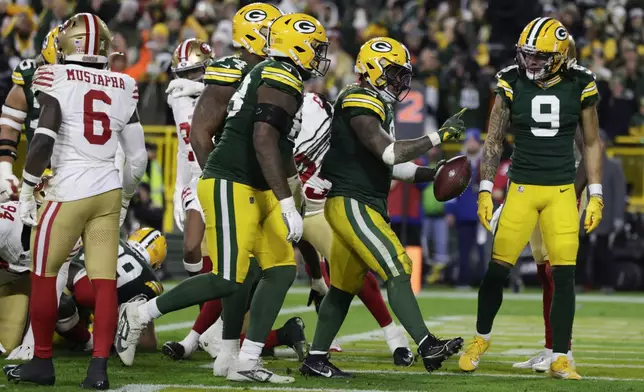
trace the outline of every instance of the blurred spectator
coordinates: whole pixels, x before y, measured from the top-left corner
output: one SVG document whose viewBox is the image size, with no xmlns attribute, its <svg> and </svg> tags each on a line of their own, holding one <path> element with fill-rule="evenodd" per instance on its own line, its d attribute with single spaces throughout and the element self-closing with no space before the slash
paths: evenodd
<svg viewBox="0 0 644 392">
<path fill-rule="evenodd" d="M 644 96 L 641 96 L 639 104 L 639 111 L 631 118 L 629 126 L 629 134 L 632 136 L 644 137 Z"/>
<path fill-rule="evenodd" d="M 388 211 L 391 221 L 391 228 L 401 240 L 403 246 L 413 245 L 414 246 L 420 246 L 421 221 L 423 217 L 421 199 L 421 191 L 429 184 L 423 183 L 412 184 L 396 180 L 392 180 L 388 200 Z M 423 158 L 419 158 L 415 163 L 419 165 L 427 163 Z"/>
<path fill-rule="evenodd" d="M 422 192 L 422 202 L 424 215 L 422 223 L 421 240 L 425 265 L 431 266 L 431 273 L 427 276 L 426 283 L 431 284 L 438 283 L 442 277 L 442 273 L 449 261 L 448 246 L 449 232 L 445 214 L 444 203 L 437 201 L 434 195 L 434 184 L 430 183 Z M 437 162 L 440 160 L 441 152 L 440 148 L 436 147 L 429 151 L 430 167 L 435 167 Z M 430 239 L 433 248 L 430 252 Z"/>
<path fill-rule="evenodd" d="M 124 41 L 129 44 L 129 46 L 136 48 L 141 45 L 140 34 L 137 26 L 139 14 L 138 10 L 139 6 L 136 0 L 124 0 L 121 4 L 120 8 L 118 12 L 110 23 L 109 26 L 114 35 L 119 34 Z M 124 53 L 128 50 L 119 46 L 118 50 Z"/>
<path fill-rule="evenodd" d="M 614 291 L 615 278 L 613 271 L 612 243 L 611 238 L 623 229 L 626 204 L 626 183 L 621 163 L 617 160 L 608 158 L 606 154 L 606 148 L 610 141 L 609 137 L 602 129 L 600 133 L 603 153 L 603 171 L 602 182 L 604 206 L 602 213 L 603 217 L 597 228 L 589 235 L 584 235 L 583 222 L 586 214 L 582 218 L 580 232 L 581 237 L 577 265 L 577 283 L 582 286 L 586 285 L 588 281 L 587 277 L 588 269 L 587 263 L 591 260 L 592 267 L 591 280 L 593 286 L 600 287 L 602 291 L 609 292 Z"/>
<path fill-rule="evenodd" d="M 36 27 L 28 12 L 21 12 L 12 18 L 8 26 L 2 32 L 2 36 L 8 50 L 7 54 L 13 59 L 9 60 L 11 64 L 17 64 L 22 59 L 33 58 L 39 53 L 40 47 L 37 47 L 35 43 Z"/>
<path fill-rule="evenodd" d="M 148 163 L 145 175 L 141 180 L 132 208 L 134 212 L 134 216 L 142 227 L 148 226 L 163 231 L 164 195 L 163 170 L 157 158 L 157 144 L 146 143 L 146 147 L 148 154 Z"/>
<path fill-rule="evenodd" d="M 328 56 L 331 60 L 331 64 L 330 69 L 326 76 L 326 81 L 325 86 L 328 92 L 328 97 L 332 100 L 336 98 L 341 89 L 348 85 L 357 81 L 357 77 L 354 71 L 355 60 L 342 48 L 342 41 L 338 29 L 333 29 L 328 32 L 330 43 L 328 51 Z"/>
<path fill-rule="evenodd" d="M 231 55 L 233 54 L 235 50 L 232 45 L 232 22 L 228 20 L 224 20 L 219 23 L 216 29 L 211 38 L 211 44 L 216 58 Z"/>
<path fill-rule="evenodd" d="M 39 18 L 40 19 L 37 33 L 35 39 L 35 43 L 37 47 L 41 47 L 44 40 L 48 32 L 56 26 L 58 25 L 62 25 L 69 16 L 71 16 L 71 10 L 66 0 L 53 0 L 51 3 L 51 8 L 45 8 Z"/>
<path fill-rule="evenodd" d="M 466 190 L 459 196 L 445 203 L 445 211 L 448 224 L 456 229 L 459 258 L 459 273 L 456 287 L 469 288 L 472 281 L 470 272 L 471 264 L 470 254 L 475 247 L 478 254 L 477 282 L 482 279 L 486 266 L 486 260 L 484 256 L 484 246 L 478 244 L 479 230 L 479 221 L 477 213 L 477 204 L 480 162 L 482 150 L 481 136 L 479 129 L 467 129 L 462 151 L 467 156 L 472 168 L 472 178 Z"/>
</svg>

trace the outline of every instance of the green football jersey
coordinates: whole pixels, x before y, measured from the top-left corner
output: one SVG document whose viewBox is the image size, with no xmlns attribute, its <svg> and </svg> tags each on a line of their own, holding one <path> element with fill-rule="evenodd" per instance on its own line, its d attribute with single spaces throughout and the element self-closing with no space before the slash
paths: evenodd
<svg viewBox="0 0 644 392">
<path fill-rule="evenodd" d="M 253 133 L 257 100 L 257 90 L 262 84 L 291 95 L 297 99 L 299 108 L 290 126 L 280 130 L 280 135 L 278 143 L 282 159 L 285 165 L 292 159 L 294 143 L 301 126 L 301 113 L 303 82 L 297 69 L 292 64 L 272 59 L 268 59 L 256 65 L 242 81 L 229 103 L 228 112 L 221 139 L 209 156 L 203 172 L 203 178 L 212 178 L 223 179 L 247 185 L 259 190 L 266 190 L 270 189 L 264 177 L 257 158 L 253 142 Z"/>
<path fill-rule="evenodd" d="M 385 164 L 380 157 L 376 156 L 361 143 L 351 126 L 350 122 L 353 117 L 361 115 L 368 115 L 377 117 L 385 131 L 395 138 L 394 110 L 392 105 L 384 103 L 375 91 L 354 84 L 346 87 L 341 91 L 334 105 L 334 112 L 331 129 L 330 149 L 325 157 L 321 171 L 321 176 L 333 184 L 328 197 L 342 196 L 354 199 L 368 205 L 388 219 L 387 204 L 387 199 L 392 178 L 392 166 Z"/>
<path fill-rule="evenodd" d="M 567 71 L 559 73 L 543 83 L 537 83 L 526 78 L 520 71 L 517 65 L 513 65 L 504 69 L 497 74 L 497 85 L 495 91 L 511 108 L 511 131 L 514 135 L 514 150 L 508 176 L 511 181 L 519 184 L 542 185 L 562 185 L 574 183 L 576 171 L 574 149 L 574 136 L 579 123 L 582 110 L 596 103 L 599 97 L 594 74 L 586 68 L 576 65 Z"/>
<path fill-rule="evenodd" d="M 159 295 L 163 292 L 163 287 L 150 265 L 140 253 L 135 250 L 125 241 L 121 239 L 119 243 L 117 266 L 117 287 L 118 303 L 123 304 L 139 294 L 144 294 L 149 300 Z M 77 255 L 70 262 L 84 269 L 85 267 L 85 259 L 84 248 L 82 248 Z"/>
<path fill-rule="evenodd" d="M 12 74 L 12 80 L 14 84 L 20 86 L 23 90 L 26 100 L 28 109 L 24 124 L 25 124 L 25 131 L 27 138 L 27 146 L 28 148 L 33 136 L 34 132 L 38 125 L 40 110 L 40 106 L 34 96 L 34 94 L 31 88 L 34 74 L 39 64 L 35 61 L 37 60 L 27 59 L 20 62 L 14 70 Z"/>
</svg>

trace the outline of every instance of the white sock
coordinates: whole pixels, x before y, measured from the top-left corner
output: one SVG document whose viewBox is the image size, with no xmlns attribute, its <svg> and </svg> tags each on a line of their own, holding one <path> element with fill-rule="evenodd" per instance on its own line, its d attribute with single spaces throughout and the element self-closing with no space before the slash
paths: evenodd
<svg viewBox="0 0 644 392">
<path fill-rule="evenodd" d="M 569 350 L 566 355 L 567 355 L 568 359 L 572 361 L 573 359 L 573 354 L 572 350 Z"/>
<path fill-rule="evenodd" d="M 318 279 L 312 279 L 311 282 L 311 288 L 322 295 L 326 295 L 327 294 L 329 289 L 323 277 Z"/>
<path fill-rule="evenodd" d="M 326 357 L 327 353 L 326 351 L 325 351 L 310 351 L 310 355 L 325 355 Z"/>
<path fill-rule="evenodd" d="M 258 360 L 264 346 L 264 343 L 254 342 L 248 339 L 245 339 L 241 348 L 239 355 L 239 361 L 256 361 Z"/>
<path fill-rule="evenodd" d="M 483 338 L 486 342 L 489 341 L 491 337 L 491 333 L 483 334 L 482 334 L 477 331 L 477 336 Z"/>
<path fill-rule="evenodd" d="M 559 358 L 562 357 L 567 357 L 567 354 L 565 353 L 553 353 L 552 360 L 555 361 Z"/>
<path fill-rule="evenodd" d="M 180 342 L 184 347 L 193 347 L 197 345 L 198 345 L 198 340 L 201 335 L 195 331 L 194 330 L 190 330 L 189 334 Z"/>
<path fill-rule="evenodd" d="M 155 319 L 160 317 L 163 314 L 159 310 L 156 304 L 157 297 L 139 306 L 138 309 L 138 313 L 142 324 L 147 324 Z"/>
<path fill-rule="evenodd" d="M 221 342 L 221 350 L 220 352 L 230 353 L 231 354 L 238 355 L 240 352 L 240 340 L 238 339 L 223 339 Z M 260 355 L 261 353 L 261 347 L 260 349 Z"/>
<path fill-rule="evenodd" d="M 390 340 L 388 339 L 393 338 L 397 337 L 398 331 L 397 326 L 393 320 L 391 323 L 383 327 L 382 328 L 384 334 L 385 340 Z"/>
<path fill-rule="evenodd" d="M 553 354 L 553 353 L 552 349 L 546 348 L 544 348 L 544 355 L 547 356 L 552 356 Z"/>
</svg>

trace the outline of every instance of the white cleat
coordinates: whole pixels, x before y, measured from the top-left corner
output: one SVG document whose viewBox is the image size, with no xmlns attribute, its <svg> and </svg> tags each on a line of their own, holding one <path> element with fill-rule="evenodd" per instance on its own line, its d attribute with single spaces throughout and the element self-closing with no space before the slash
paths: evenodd
<svg viewBox="0 0 644 392">
<path fill-rule="evenodd" d="M 147 301 L 143 298 L 135 298 L 131 301 L 121 305 L 119 312 L 119 319 L 114 344 L 116 350 L 123 364 L 130 367 L 133 363 L 140 336 L 145 326 L 140 319 L 138 311 L 138 307 Z"/>
<path fill-rule="evenodd" d="M 216 377 L 225 377 L 228 375 L 230 367 L 238 360 L 239 351 L 235 352 L 229 352 L 225 350 L 220 350 L 219 354 L 215 360 L 213 366 L 213 375 Z"/>
<path fill-rule="evenodd" d="M 543 351 L 537 354 L 526 361 L 522 362 L 514 363 L 512 368 L 528 369 L 532 369 L 536 371 L 543 372 L 549 370 L 550 366 L 550 355 L 548 355 Z M 547 367 L 543 370 L 538 370 L 534 369 L 534 366 L 543 363 L 544 361 L 548 361 Z"/>
<path fill-rule="evenodd" d="M 329 352 L 334 352 L 338 353 L 343 352 L 343 350 L 339 343 L 340 342 L 336 339 L 334 339 L 329 349 Z"/>
<path fill-rule="evenodd" d="M 219 353 L 221 348 L 223 328 L 223 321 L 220 317 L 217 321 L 204 332 L 199 338 L 199 347 L 208 353 L 213 359 L 217 357 Z"/>
<path fill-rule="evenodd" d="M 532 370 L 539 373 L 543 373 L 547 371 L 549 371 L 552 361 L 552 357 L 550 356 L 546 356 L 540 361 L 532 365 Z"/>
<path fill-rule="evenodd" d="M 281 376 L 274 373 L 264 368 L 260 360 L 238 360 L 233 363 L 228 372 L 227 381 L 250 382 L 272 383 L 281 384 L 293 383 L 295 380 L 293 377 Z"/>
<path fill-rule="evenodd" d="M 7 360 L 16 360 L 27 361 L 32 359 L 33 357 L 34 348 L 33 344 L 23 344 L 11 350 L 11 353 L 7 356 Z"/>
</svg>

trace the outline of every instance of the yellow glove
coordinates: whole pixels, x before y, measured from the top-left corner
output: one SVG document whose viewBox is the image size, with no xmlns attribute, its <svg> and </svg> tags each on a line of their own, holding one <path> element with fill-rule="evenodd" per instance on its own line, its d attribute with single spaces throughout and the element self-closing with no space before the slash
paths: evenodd
<svg viewBox="0 0 644 392">
<path fill-rule="evenodd" d="M 584 224 L 584 228 L 588 234 L 595 229 L 596 229 L 602 219 L 603 199 L 600 195 L 591 195 L 590 199 L 586 208 L 586 214 Z"/>
<path fill-rule="evenodd" d="M 493 214 L 493 203 L 491 193 L 487 191 L 481 191 L 478 195 L 478 208 L 477 213 L 480 221 L 483 226 L 489 231 L 491 231 L 490 222 L 492 218 Z"/>
</svg>

